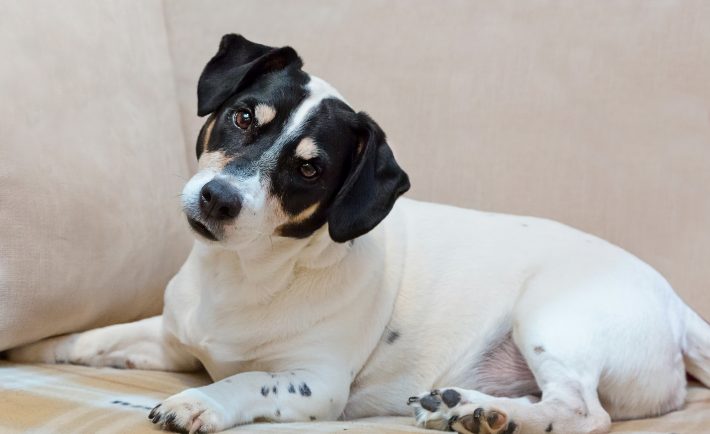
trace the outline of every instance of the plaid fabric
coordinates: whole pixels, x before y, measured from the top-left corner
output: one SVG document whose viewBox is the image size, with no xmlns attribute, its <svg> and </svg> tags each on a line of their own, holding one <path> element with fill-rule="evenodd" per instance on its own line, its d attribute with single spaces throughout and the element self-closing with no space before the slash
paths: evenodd
<svg viewBox="0 0 710 434">
<path fill-rule="evenodd" d="M 205 374 L 184 374 L 104 368 L 100 369 L 66 365 L 25 365 L 0 362 L 0 433 L 92 433 L 111 434 L 160 432 L 147 420 L 147 412 L 160 400 L 186 388 L 205 384 L 210 381 Z M 658 418 L 616 423 L 613 432 L 640 433 L 710 433 L 710 390 L 692 384 L 689 388 L 688 403 L 684 409 Z M 242 426 L 228 432 L 311 433 L 327 433 L 348 431 L 354 433 L 432 433 L 412 426 L 412 418 L 373 418 L 344 422 L 273 424 L 264 423 Z"/>
</svg>

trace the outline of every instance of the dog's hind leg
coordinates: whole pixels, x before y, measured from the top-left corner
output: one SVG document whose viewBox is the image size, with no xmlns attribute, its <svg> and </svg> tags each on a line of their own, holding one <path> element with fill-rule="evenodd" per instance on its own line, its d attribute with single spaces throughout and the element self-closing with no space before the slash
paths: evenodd
<svg viewBox="0 0 710 434">
<path fill-rule="evenodd" d="M 414 407 L 418 423 L 430 429 L 451 430 L 461 433 L 472 434 L 545 434 L 554 432 L 568 434 L 600 434 L 609 432 L 611 420 L 602 407 L 598 399 L 594 382 L 579 378 L 563 365 L 552 361 L 537 373 L 543 378 L 547 377 L 543 391 L 543 400 L 536 402 L 538 398 L 500 398 L 474 391 L 456 388 L 439 389 L 426 394 L 410 398 L 410 405 Z"/>
<path fill-rule="evenodd" d="M 108 326 L 84 332 L 54 337 L 6 351 L 7 360 L 21 362 L 56 363 L 67 363 L 94 366 L 107 366 L 119 368 L 177 371 L 196 370 L 200 363 L 192 356 L 180 348 L 178 344 L 163 331 L 162 316 L 157 316 L 134 322 Z"/>
<path fill-rule="evenodd" d="M 534 376 L 543 396 L 539 402 L 494 397 L 476 392 L 454 389 L 440 389 L 439 393 L 413 399 L 421 420 L 437 420 L 438 427 L 450 427 L 462 433 L 496 433 L 541 434 L 551 432 L 571 434 L 607 433 L 613 420 L 656 416 L 679 408 L 683 403 L 686 391 L 685 356 L 690 372 L 707 382 L 710 353 L 706 348 L 710 340 L 710 328 L 697 315 L 691 314 L 665 281 L 649 268 L 632 263 L 632 269 L 620 262 L 614 268 L 599 270 L 585 268 L 589 265 L 569 263 L 559 272 L 536 276 L 524 289 L 516 303 L 512 316 L 513 340 Z"/>
</svg>

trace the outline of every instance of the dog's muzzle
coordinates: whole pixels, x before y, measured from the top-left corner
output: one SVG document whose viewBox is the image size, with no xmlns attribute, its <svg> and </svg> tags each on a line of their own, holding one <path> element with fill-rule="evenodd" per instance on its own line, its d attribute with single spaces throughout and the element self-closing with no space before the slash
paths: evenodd
<svg viewBox="0 0 710 434">
<path fill-rule="evenodd" d="M 217 179 L 213 179 L 203 186 L 200 193 L 199 205 L 202 216 L 205 220 L 212 220 L 221 221 L 235 219 L 238 215 L 242 206 L 241 199 L 237 190 L 224 180 Z"/>
<path fill-rule="evenodd" d="M 216 233 L 220 232 L 220 224 L 225 223 L 236 218 L 241 210 L 242 206 L 241 199 L 237 190 L 224 180 L 214 179 L 204 185 L 200 191 L 198 215 L 191 215 L 187 212 L 187 219 L 189 224 L 197 233 L 210 240 L 214 241 L 218 241 Z"/>
</svg>

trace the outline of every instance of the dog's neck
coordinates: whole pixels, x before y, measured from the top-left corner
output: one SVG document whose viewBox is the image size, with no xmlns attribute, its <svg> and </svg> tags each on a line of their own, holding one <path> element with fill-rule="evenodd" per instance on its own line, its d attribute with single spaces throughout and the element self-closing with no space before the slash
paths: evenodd
<svg viewBox="0 0 710 434">
<path fill-rule="evenodd" d="M 228 250 L 221 247 L 199 243 L 194 247 L 204 264 L 210 264 L 205 268 L 211 272 L 223 273 L 220 267 L 229 268 L 229 273 L 236 273 L 239 281 L 240 303 L 264 303 L 283 290 L 287 289 L 295 274 L 300 269 L 323 269 L 336 265 L 346 257 L 353 243 L 336 243 L 330 238 L 326 224 L 309 237 L 301 239 L 282 237 L 262 237 L 237 250 Z"/>
</svg>

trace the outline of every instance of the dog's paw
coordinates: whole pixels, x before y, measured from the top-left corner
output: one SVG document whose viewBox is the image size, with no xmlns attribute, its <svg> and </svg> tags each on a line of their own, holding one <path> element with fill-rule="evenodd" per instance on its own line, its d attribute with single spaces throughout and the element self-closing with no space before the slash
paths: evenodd
<svg viewBox="0 0 710 434">
<path fill-rule="evenodd" d="M 504 411 L 490 405 L 471 403 L 464 399 L 462 393 L 454 387 L 445 389 L 436 390 L 417 396 L 410 397 L 408 403 L 414 410 L 417 424 L 426 428 L 444 431 L 454 431 L 464 434 L 512 434 L 517 432 L 518 425 L 510 419 Z"/>
<path fill-rule="evenodd" d="M 152 409 L 148 416 L 153 423 L 158 425 L 163 429 L 170 431 L 190 434 L 197 433 L 201 434 L 214 432 L 229 428 L 225 425 L 224 408 L 204 393 L 196 389 L 188 389 L 180 393 L 170 397 Z"/>
</svg>

